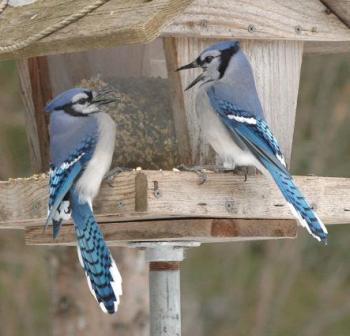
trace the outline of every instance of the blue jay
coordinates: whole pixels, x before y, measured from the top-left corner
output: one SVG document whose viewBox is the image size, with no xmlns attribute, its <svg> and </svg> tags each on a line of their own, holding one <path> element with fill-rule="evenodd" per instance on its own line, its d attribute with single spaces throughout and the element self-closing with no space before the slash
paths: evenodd
<svg viewBox="0 0 350 336">
<path fill-rule="evenodd" d="M 104 312 L 113 313 L 117 310 L 119 303 L 119 297 L 122 293 L 121 284 L 122 280 L 117 267 L 104 240 L 102 233 L 95 219 L 92 208 L 92 202 L 98 192 L 103 178 L 111 165 L 115 142 L 116 129 L 114 121 L 105 113 L 100 110 L 98 106 L 111 102 L 104 93 L 97 94 L 89 89 L 79 88 L 74 88 L 60 94 L 47 104 L 45 109 L 50 115 L 50 123 L 49 127 L 51 168 L 49 175 L 49 212 L 46 225 L 53 224 L 53 238 L 58 235 L 62 221 L 72 217 L 74 224 L 78 245 L 77 249 L 80 262 L 85 272 L 90 290 Z"/>
<path fill-rule="evenodd" d="M 288 171 L 285 160 L 276 139 L 273 135 L 267 123 L 259 100 L 251 67 L 247 58 L 240 48 L 239 41 L 234 40 L 216 43 L 206 49 L 191 63 L 176 69 L 179 70 L 201 67 L 203 71 L 186 89 L 187 90 L 199 83 L 198 93 L 196 99 L 196 109 L 202 134 L 224 163 L 224 167 L 247 166 L 254 166 L 265 175 L 273 179 L 288 203 L 294 215 L 313 237 L 320 241 L 327 242 L 327 229 L 301 193 Z"/>
</svg>

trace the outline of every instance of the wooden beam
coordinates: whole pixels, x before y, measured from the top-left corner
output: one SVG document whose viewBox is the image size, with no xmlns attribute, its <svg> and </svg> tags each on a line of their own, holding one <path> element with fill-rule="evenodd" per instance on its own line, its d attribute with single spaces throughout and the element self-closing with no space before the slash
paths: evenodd
<svg viewBox="0 0 350 336">
<path fill-rule="evenodd" d="M 172 219 L 170 220 L 159 220 L 128 222 L 114 223 L 106 223 L 101 225 L 104 236 L 109 245 L 126 245 L 130 242 L 149 241 L 196 241 L 204 243 L 242 241 L 269 239 L 295 238 L 297 233 L 297 226 L 295 220 L 265 220 L 243 219 Z M 43 232 L 42 226 L 36 227 L 27 227 L 25 236 L 26 244 L 33 245 L 76 245 L 76 239 L 73 225 L 63 225 L 59 237 L 53 240 L 51 230 Z"/>
<path fill-rule="evenodd" d="M 262 41 L 244 40 L 241 44 L 243 49 L 247 55 L 253 68 L 256 85 L 260 100 L 268 123 L 277 139 L 288 164 L 289 164 L 291 157 L 294 128 L 298 94 L 303 51 L 303 42 L 299 41 Z"/>
<path fill-rule="evenodd" d="M 25 126 L 29 145 L 31 161 L 32 172 L 37 173 L 48 170 L 49 158 L 48 143 L 49 145 L 48 126 L 48 115 L 43 111 L 46 104 L 52 97 L 52 93 L 48 65 L 47 57 L 37 57 L 26 60 L 26 59 L 17 61 L 17 72 L 19 77 L 21 88 L 22 98 L 25 108 L 25 115 L 26 121 Z"/>
<path fill-rule="evenodd" d="M 178 36 L 229 39 L 233 37 L 241 39 L 274 39 L 312 41 L 350 41 L 350 30 L 318 0 L 299 1 L 269 0 L 263 2 L 256 0 L 232 0 L 228 1 L 214 0 L 210 1 L 200 0 L 155 0 L 151 1 L 131 0 L 117 0 L 108 2 L 85 17 L 50 35 L 22 50 L 12 53 L 0 52 L 0 59 L 4 59 L 73 52 L 98 48 L 105 48 L 121 44 L 138 43 L 148 42 L 159 36 Z M 25 6 L 13 8 L 9 7 L 2 13 L 1 18 L 2 23 L 0 27 L 1 46 L 9 45 L 25 39 L 62 20 L 62 18 L 78 11 L 90 1 L 80 0 L 41 1 Z"/>
<path fill-rule="evenodd" d="M 192 153 L 190 140 L 188 120 L 185 112 L 184 93 L 183 87 L 181 81 L 181 74 L 175 70 L 180 66 L 178 62 L 179 57 L 178 54 L 177 42 L 175 38 L 163 38 L 163 44 L 167 67 L 170 90 L 170 97 L 172 105 L 174 124 L 178 148 L 179 162 L 186 164 L 192 164 Z"/>
<path fill-rule="evenodd" d="M 198 184 L 199 178 L 195 173 L 166 171 L 146 171 L 138 172 L 134 171 L 122 173 L 115 177 L 111 185 L 104 183 L 101 191 L 94 204 L 95 213 L 99 222 L 114 222 L 153 219 L 184 218 L 223 218 L 290 219 L 294 218 L 276 186 L 268 179 L 262 176 L 252 176 L 244 183 L 244 177 L 230 174 L 220 174 L 208 172 L 208 181 L 201 185 Z M 27 226 L 43 225 L 47 214 L 47 176 L 37 176 L 27 179 L 18 179 L 0 183 L 0 228 L 23 228 Z M 340 224 L 350 223 L 350 179 L 342 178 L 306 176 L 295 178 L 298 185 L 324 222 L 328 224 Z M 142 188 L 137 189 L 134 182 L 139 173 L 145 176 L 140 181 L 146 185 Z M 135 190 L 139 190 L 138 194 L 143 200 L 136 203 Z M 136 208 L 136 204 L 143 205 Z"/>
<path fill-rule="evenodd" d="M 187 85 L 200 73 L 201 69 L 192 69 L 174 74 L 175 69 L 191 62 L 200 54 L 200 52 L 210 44 L 212 40 L 206 40 L 194 38 L 173 38 L 168 41 L 168 51 L 166 55 L 167 59 L 170 76 L 170 82 L 176 89 L 176 95 L 173 99 L 177 106 L 174 111 L 174 114 L 177 114 L 177 119 L 181 119 L 180 129 L 187 133 L 192 162 L 195 163 L 205 164 L 209 163 L 212 158 L 209 154 L 208 146 L 205 139 L 200 139 L 200 132 L 198 116 L 196 109 L 196 98 L 198 87 L 195 87 L 187 92 L 183 92 Z"/>
<path fill-rule="evenodd" d="M 246 39 L 273 39 L 315 41 L 350 41 L 350 30 L 318 0 L 298 1 L 272 0 L 263 1 L 253 0 L 233 0 L 229 1 L 215 0 L 208 1 L 196 0 L 187 7 L 182 14 L 177 17 L 173 23 L 162 30 L 162 35 L 227 39 L 233 38 Z"/>
<path fill-rule="evenodd" d="M 78 21 L 73 23 L 26 48 L 12 53 L 5 52 L 0 54 L 0 59 L 24 57 L 71 52 L 76 51 L 88 50 L 93 48 L 110 47 L 118 44 L 141 43 L 149 42 L 158 36 L 162 27 L 172 21 L 177 14 L 181 13 L 192 0 L 155 0 L 151 1 L 137 0 L 116 0 L 109 1 Z M 0 46 L 7 46 L 24 40 L 48 27 L 56 24 L 68 16 L 79 11 L 94 0 L 47 0 L 45 1 L 37 1 L 29 5 L 15 8 L 9 7 L 1 14 L 0 36 L 2 37 Z"/>
<path fill-rule="evenodd" d="M 338 17 L 340 21 L 344 23 L 349 29 L 350 27 L 350 1 L 348 0 L 321 0 L 322 3 L 333 13 Z"/>
</svg>

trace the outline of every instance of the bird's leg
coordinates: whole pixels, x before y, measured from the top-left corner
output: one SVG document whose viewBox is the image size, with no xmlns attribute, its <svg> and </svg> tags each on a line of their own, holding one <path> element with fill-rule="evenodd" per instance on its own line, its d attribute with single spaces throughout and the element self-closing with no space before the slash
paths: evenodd
<svg viewBox="0 0 350 336">
<path fill-rule="evenodd" d="M 244 166 L 246 167 L 243 167 L 244 173 L 245 179 L 244 177 L 244 182 L 248 181 L 247 180 L 248 172 L 249 169 L 248 166 Z"/>
<path fill-rule="evenodd" d="M 176 167 L 176 168 L 181 171 L 185 171 L 192 172 L 196 173 L 199 178 L 199 182 L 198 183 L 199 185 L 204 184 L 207 180 L 207 175 L 204 170 L 213 170 L 212 168 L 216 166 L 192 166 L 192 167 L 182 164 Z"/>
<path fill-rule="evenodd" d="M 236 167 L 233 171 L 235 174 L 240 175 L 244 175 L 244 181 L 245 183 L 248 179 L 248 176 L 251 172 L 249 168 L 251 167 L 248 166 L 238 166 L 240 167 Z"/>
<path fill-rule="evenodd" d="M 107 182 L 109 186 L 112 186 L 112 182 L 113 178 L 117 176 L 121 173 L 123 172 L 132 171 L 132 169 L 131 168 L 121 167 L 117 167 L 113 168 L 105 174 L 104 178 Z"/>
</svg>

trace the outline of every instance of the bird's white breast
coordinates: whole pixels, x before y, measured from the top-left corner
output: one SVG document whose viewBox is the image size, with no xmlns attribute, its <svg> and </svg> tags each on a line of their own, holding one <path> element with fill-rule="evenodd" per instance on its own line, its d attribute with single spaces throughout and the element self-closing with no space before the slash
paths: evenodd
<svg viewBox="0 0 350 336">
<path fill-rule="evenodd" d="M 92 116 L 97 119 L 98 125 L 98 130 L 99 134 L 94 153 L 91 159 L 88 163 L 84 172 L 77 182 L 76 186 L 81 200 L 83 202 L 87 202 L 91 204 L 98 192 L 103 178 L 110 167 L 112 160 L 114 150 L 116 134 L 116 127 L 114 122 L 108 114 L 100 112 Z"/>
<path fill-rule="evenodd" d="M 213 109 L 211 105 L 207 94 L 205 88 L 199 88 L 196 100 L 196 110 L 200 125 L 200 129 L 202 140 L 203 140 L 210 144 L 213 149 L 219 156 L 222 161 L 225 168 L 234 169 L 236 165 L 239 166 L 247 166 L 255 164 L 256 160 L 248 151 L 243 151 L 234 141 L 232 136 L 227 128 L 220 119 L 217 113 Z"/>
</svg>

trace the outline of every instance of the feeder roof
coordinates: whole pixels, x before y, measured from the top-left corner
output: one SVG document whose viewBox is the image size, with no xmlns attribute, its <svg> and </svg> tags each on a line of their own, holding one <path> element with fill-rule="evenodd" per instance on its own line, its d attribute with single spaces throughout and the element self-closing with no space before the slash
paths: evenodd
<svg viewBox="0 0 350 336">
<path fill-rule="evenodd" d="M 300 1 L 268 0 L 264 1 L 252 0 L 114 0 L 101 1 L 102 5 L 82 17 L 45 37 L 32 43 L 28 47 L 15 51 L 6 51 L 2 47 L 19 43 L 39 34 L 49 27 L 54 26 L 85 8 L 96 3 L 96 0 L 36 0 L 34 3 L 20 7 L 8 7 L 0 14 L 0 59 L 35 56 L 86 50 L 94 48 L 108 47 L 123 44 L 148 42 L 159 36 L 199 37 L 224 39 L 233 37 L 243 39 L 257 39 L 300 40 L 305 41 L 305 51 L 326 53 L 333 52 L 350 51 L 350 9 L 348 0 L 310 0 Z"/>
<path fill-rule="evenodd" d="M 140 43 L 151 41 L 159 35 L 160 31 L 164 25 L 168 24 L 192 2 L 190 0 L 114 0 L 107 1 L 102 5 L 76 21 L 71 23 L 24 49 L 13 52 L 0 51 L 0 59 L 24 56 L 31 56 L 60 53 L 112 46 L 117 44 Z M 9 46 L 29 38 L 60 22 L 73 14 L 79 13 L 82 9 L 94 4 L 96 0 L 38 0 L 28 5 L 17 7 L 8 6 L 0 15 L 0 34 L 1 38 L 0 47 Z"/>
</svg>

